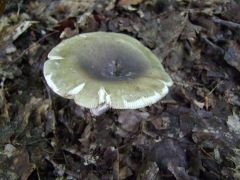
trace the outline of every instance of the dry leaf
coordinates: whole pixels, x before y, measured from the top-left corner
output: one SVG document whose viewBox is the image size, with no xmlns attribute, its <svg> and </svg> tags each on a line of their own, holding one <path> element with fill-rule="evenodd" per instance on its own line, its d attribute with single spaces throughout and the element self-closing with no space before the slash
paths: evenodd
<svg viewBox="0 0 240 180">
<path fill-rule="evenodd" d="M 6 4 L 6 0 L 0 0 L 0 16 L 2 14 L 5 8 Z"/>
<path fill-rule="evenodd" d="M 237 69 L 239 72 L 240 70 L 240 46 L 237 42 L 233 41 L 231 41 L 229 47 L 226 52 L 224 56 L 224 60 L 230 65 Z"/>
<path fill-rule="evenodd" d="M 118 4 L 121 6 L 127 6 L 140 4 L 140 3 L 144 1 L 142 0 L 120 0 Z"/>
</svg>

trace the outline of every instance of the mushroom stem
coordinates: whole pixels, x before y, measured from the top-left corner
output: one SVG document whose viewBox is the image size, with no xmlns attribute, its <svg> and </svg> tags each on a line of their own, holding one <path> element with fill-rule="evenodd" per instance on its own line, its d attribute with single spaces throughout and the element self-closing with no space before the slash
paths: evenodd
<svg viewBox="0 0 240 180">
<path fill-rule="evenodd" d="M 104 104 L 102 105 L 101 105 L 96 108 L 94 108 L 90 109 L 91 114 L 94 116 L 99 116 L 103 114 L 108 110 L 110 109 L 109 105 L 105 104 Z"/>
</svg>

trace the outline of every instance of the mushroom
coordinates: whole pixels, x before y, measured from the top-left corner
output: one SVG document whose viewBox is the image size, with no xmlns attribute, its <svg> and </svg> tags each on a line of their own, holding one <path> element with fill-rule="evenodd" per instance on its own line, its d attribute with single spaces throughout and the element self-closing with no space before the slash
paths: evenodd
<svg viewBox="0 0 240 180">
<path fill-rule="evenodd" d="M 47 84 L 54 92 L 63 97 L 70 99 L 74 99 L 75 103 L 83 107 L 90 108 L 95 115 L 98 115 L 110 108 L 117 109 L 136 109 L 145 107 L 155 103 L 165 96 L 168 92 L 168 87 L 172 85 L 173 83 L 170 77 L 165 71 L 158 58 L 147 48 L 137 40 L 127 35 L 119 33 L 103 32 L 94 32 L 81 34 L 65 40 L 52 49 L 48 55 L 48 60 L 45 62 L 43 71 Z"/>
</svg>

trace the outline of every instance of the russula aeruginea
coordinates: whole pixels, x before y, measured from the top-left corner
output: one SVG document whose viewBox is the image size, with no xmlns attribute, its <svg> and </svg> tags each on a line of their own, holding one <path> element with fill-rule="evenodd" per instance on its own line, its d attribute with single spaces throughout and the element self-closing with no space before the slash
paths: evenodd
<svg viewBox="0 0 240 180">
<path fill-rule="evenodd" d="M 99 110 L 103 108 L 124 109 L 135 109 L 144 107 L 155 103 L 165 96 L 168 92 L 168 87 L 173 84 L 171 78 L 165 71 L 158 58 L 147 48 L 137 40 L 127 35 L 118 33 L 102 32 L 96 32 L 92 33 L 87 33 L 78 35 L 63 41 L 50 51 L 48 58 L 44 65 L 44 75 L 47 83 L 54 92 L 63 97 L 70 99 L 74 99 L 75 103 L 81 106 L 92 109 Z"/>
</svg>

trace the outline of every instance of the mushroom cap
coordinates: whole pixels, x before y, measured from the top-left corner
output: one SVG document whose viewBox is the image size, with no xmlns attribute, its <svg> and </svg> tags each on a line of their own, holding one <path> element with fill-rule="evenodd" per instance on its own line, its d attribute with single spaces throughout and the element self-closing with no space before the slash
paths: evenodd
<svg viewBox="0 0 240 180">
<path fill-rule="evenodd" d="M 75 103 L 81 106 L 89 108 L 97 108 L 105 105 L 115 109 L 135 109 L 144 107 L 155 103 L 165 96 L 168 92 L 168 87 L 172 85 L 173 83 L 170 77 L 165 71 L 158 58 L 147 48 L 137 40 L 127 35 L 118 33 L 102 32 L 95 32 L 93 33 L 87 33 L 78 35 L 63 41 L 50 51 L 48 58 L 44 65 L 44 76 L 48 84 L 53 91 L 59 95 L 69 99 L 74 99 Z"/>
</svg>

